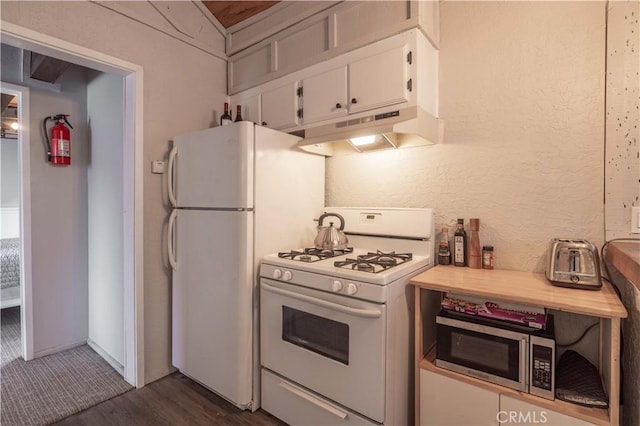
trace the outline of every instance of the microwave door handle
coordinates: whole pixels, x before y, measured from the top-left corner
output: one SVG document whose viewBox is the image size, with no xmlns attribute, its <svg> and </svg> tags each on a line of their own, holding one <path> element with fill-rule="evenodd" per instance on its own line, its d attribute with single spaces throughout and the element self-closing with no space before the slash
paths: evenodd
<svg viewBox="0 0 640 426">
<path fill-rule="evenodd" d="M 529 347 L 527 340 L 523 338 L 520 342 L 520 367 L 519 372 L 520 390 L 524 392 L 528 392 L 530 379 L 531 369 L 529 365 L 530 361 L 527 356 Z"/>
<path fill-rule="evenodd" d="M 355 308 L 338 304 L 302 294 L 297 293 L 269 285 L 263 281 L 261 284 L 262 288 L 270 292 L 307 302 L 336 311 L 347 314 L 367 318 L 379 318 L 382 314 L 380 310 L 370 309 Z"/>
</svg>

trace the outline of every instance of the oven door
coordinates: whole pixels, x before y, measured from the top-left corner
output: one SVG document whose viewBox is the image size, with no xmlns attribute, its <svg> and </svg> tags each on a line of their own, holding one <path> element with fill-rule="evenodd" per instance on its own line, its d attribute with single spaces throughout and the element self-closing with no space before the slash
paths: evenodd
<svg viewBox="0 0 640 426">
<path fill-rule="evenodd" d="M 528 334 L 518 332 L 438 315 L 436 319 L 437 342 L 436 351 L 436 365 L 521 391 L 527 392 L 527 368 Z"/>
<path fill-rule="evenodd" d="M 301 385 L 380 423 L 384 420 L 385 337 L 386 333 L 386 306 L 262 278 L 261 283 L 261 362 L 263 366 Z"/>
</svg>

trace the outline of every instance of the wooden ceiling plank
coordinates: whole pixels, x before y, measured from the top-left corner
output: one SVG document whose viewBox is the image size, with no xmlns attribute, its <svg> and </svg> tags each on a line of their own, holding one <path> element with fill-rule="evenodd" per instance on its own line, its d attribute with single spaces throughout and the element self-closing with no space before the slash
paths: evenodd
<svg viewBox="0 0 640 426">
<path fill-rule="evenodd" d="M 233 25 L 259 13 L 271 7 L 280 1 L 201 1 L 211 12 L 226 29 Z"/>
</svg>

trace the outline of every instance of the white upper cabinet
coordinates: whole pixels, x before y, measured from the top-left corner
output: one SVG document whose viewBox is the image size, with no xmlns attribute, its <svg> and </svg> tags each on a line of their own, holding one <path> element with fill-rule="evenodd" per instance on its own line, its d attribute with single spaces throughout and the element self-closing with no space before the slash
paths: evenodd
<svg viewBox="0 0 640 426">
<path fill-rule="evenodd" d="M 438 20 L 439 10 L 438 1 L 387 0 L 381 1 L 303 2 L 283 2 L 255 17 L 230 28 L 227 38 L 228 70 L 228 94 L 234 94 L 284 76 L 411 29 L 417 28 L 428 38 L 430 43 L 437 48 L 439 40 L 438 33 Z"/>
<path fill-rule="evenodd" d="M 243 105 L 245 119 L 276 129 L 289 131 L 341 121 L 345 117 L 354 118 L 396 111 L 400 108 L 418 106 L 434 117 L 438 117 L 438 53 L 420 31 L 415 29 L 385 39 L 277 79 L 230 96 L 232 105 Z"/>
<path fill-rule="evenodd" d="M 347 66 L 341 67 L 303 80 L 303 111 L 304 123 L 311 123 L 342 116 L 347 115 Z"/>
<path fill-rule="evenodd" d="M 261 94 L 261 112 L 262 124 L 270 128 L 278 130 L 294 127 L 298 124 L 298 82 L 297 81 L 272 89 Z"/>
<path fill-rule="evenodd" d="M 408 101 L 413 82 L 409 77 L 408 68 L 409 64 L 408 47 L 405 45 L 349 64 L 349 112 L 353 113 L 400 103 Z"/>
</svg>

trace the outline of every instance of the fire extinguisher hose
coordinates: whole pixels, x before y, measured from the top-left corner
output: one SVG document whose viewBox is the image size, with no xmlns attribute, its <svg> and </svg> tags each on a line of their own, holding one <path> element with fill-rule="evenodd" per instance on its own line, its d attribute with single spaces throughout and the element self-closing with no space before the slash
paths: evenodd
<svg viewBox="0 0 640 426">
<path fill-rule="evenodd" d="M 47 130 L 46 125 L 47 121 L 50 120 L 54 119 L 54 116 L 47 116 L 43 121 L 43 132 L 45 140 L 45 147 L 47 151 L 47 161 L 50 162 L 51 160 L 51 144 L 49 139 Z"/>
</svg>

